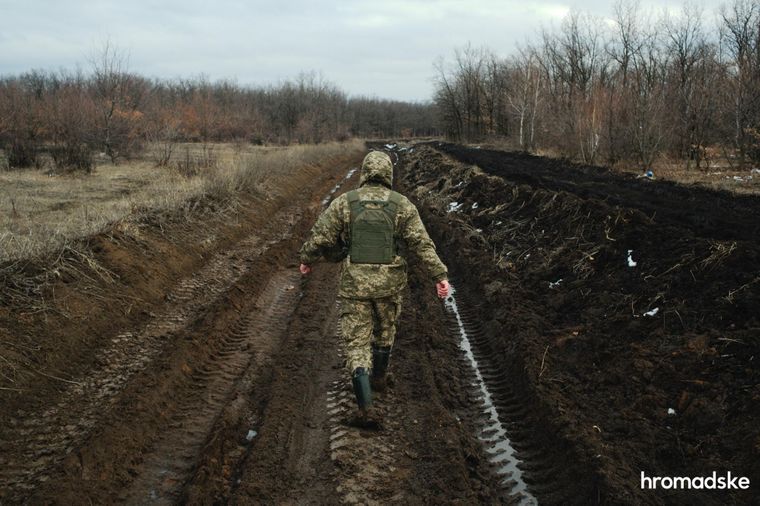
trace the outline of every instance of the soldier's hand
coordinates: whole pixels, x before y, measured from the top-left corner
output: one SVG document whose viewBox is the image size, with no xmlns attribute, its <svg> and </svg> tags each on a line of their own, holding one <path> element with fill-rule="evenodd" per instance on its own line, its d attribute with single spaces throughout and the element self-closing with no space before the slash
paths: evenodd
<svg viewBox="0 0 760 506">
<path fill-rule="evenodd" d="M 449 295 L 450 291 L 450 285 L 448 280 L 444 279 L 436 284 L 436 287 L 439 298 L 445 299 Z"/>
<path fill-rule="evenodd" d="M 300 271 L 302 275 L 308 275 L 311 271 L 312 270 L 310 266 L 302 263 L 299 268 Z"/>
</svg>

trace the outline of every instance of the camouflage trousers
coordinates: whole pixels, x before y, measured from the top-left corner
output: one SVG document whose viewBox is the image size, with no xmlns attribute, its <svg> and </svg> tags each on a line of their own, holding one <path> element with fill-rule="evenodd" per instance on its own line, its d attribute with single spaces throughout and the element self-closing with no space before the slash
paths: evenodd
<svg viewBox="0 0 760 506">
<path fill-rule="evenodd" d="M 346 354 L 346 365 L 350 373 L 359 366 L 369 370 L 372 364 L 371 344 L 384 347 L 391 347 L 395 339 L 397 321 L 401 308 L 401 294 L 394 296 L 367 300 L 340 298 L 340 314 L 339 323 L 344 342 Z"/>
</svg>

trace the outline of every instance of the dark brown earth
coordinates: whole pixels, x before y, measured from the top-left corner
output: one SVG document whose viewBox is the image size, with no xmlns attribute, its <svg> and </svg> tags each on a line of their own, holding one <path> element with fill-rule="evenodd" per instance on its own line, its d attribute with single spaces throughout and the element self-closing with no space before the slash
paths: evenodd
<svg viewBox="0 0 760 506">
<path fill-rule="evenodd" d="M 512 482 L 504 481 L 482 437 L 488 422 L 474 371 L 461 352 L 456 319 L 434 295 L 433 285 L 411 258 L 409 283 L 392 363 L 396 386 L 375 400 L 384 430 L 364 430 L 347 425 L 354 410 L 337 333 L 336 264 L 321 264 L 305 280 L 297 273 L 297 250 L 327 197 L 355 186 L 357 178 L 343 179 L 359 159 L 334 159 L 302 171 L 266 199 L 252 196 L 233 210 L 191 205 L 186 214 L 115 227 L 111 234 L 91 238 L 88 259 L 69 251 L 59 262 L 58 273 L 29 264 L 23 275 L 0 278 L 0 355 L 27 364 L 23 370 L 7 370 L 0 395 L 0 504 L 339 504 L 517 504 Z M 758 201 L 667 184 L 637 181 L 596 169 L 519 155 L 435 144 L 394 151 L 401 190 L 416 202 L 452 273 L 456 299 L 491 399 L 517 453 L 528 491 L 542 504 L 747 504 L 757 500 L 757 493 L 641 491 L 638 475 L 689 476 L 730 470 L 760 483 L 759 377 L 755 364 L 758 348 Z M 464 204 L 457 212 L 447 212 L 452 200 Z M 627 267 L 627 249 L 639 264 Z M 658 306 L 655 317 L 640 316 Z"/>
<path fill-rule="evenodd" d="M 504 357 L 504 369 L 557 437 L 572 444 L 578 460 L 575 465 L 597 478 L 601 502 L 632 504 L 757 504 L 760 500 L 760 373 L 756 364 L 760 356 L 760 242 L 760 200 L 667 183 L 637 180 L 601 169 L 523 155 L 433 143 L 403 157 L 405 183 L 413 192 L 440 248 L 457 277 L 465 278 L 481 302 L 480 314 L 492 347 Z M 704 476 L 728 471 L 751 479 L 750 491 L 641 491 L 640 472 L 652 476 Z M 637 267 L 628 267 L 627 250 L 632 250 Z M 447 212 L 451 201 L 463 204 L 459 211 Z M 658 307 L 655 317 L 642 315 Z"/>
</svg>

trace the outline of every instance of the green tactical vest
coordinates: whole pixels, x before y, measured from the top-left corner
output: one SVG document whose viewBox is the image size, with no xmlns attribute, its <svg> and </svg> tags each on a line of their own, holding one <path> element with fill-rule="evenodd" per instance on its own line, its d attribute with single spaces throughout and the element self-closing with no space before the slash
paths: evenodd
<svg viewBox="0 0 760 506">
<path fill-rule="evenodd" d="M 392 263 L 396 254 L 395 239 L 395 219 L 402 196 L 395 191 L 391 191 L 388 201 L 368 200 L 361 200 L 358 191 L 354 190 L 347 193 L 350 210 L 350 221 L 351 225 L 349 254 L 351 263 L 380 264 L 388 264 Z"/>
</svg>

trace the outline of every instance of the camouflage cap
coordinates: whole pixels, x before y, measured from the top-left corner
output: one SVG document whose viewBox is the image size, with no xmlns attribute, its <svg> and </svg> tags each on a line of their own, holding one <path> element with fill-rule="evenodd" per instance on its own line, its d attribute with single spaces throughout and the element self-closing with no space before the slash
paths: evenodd
<svg viewBox="0 0 760 506">
<path fill-rule="evenodd" d="M 390 158 L 386 153 L 379 151 L 372 151 L 365 156 L 362 165 L 360 179 L 360 186 L 371 181 L 380 183 L 390 188 L 392 187 L 393 177 L 393 165 Z"/>
</svg>

